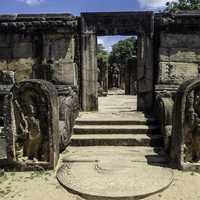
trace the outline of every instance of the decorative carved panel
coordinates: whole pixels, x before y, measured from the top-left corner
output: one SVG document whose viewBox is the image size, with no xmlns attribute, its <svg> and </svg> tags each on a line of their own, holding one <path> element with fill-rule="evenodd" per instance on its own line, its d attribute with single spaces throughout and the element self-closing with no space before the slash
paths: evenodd
<svg viewBox="0 0 200 200">
<path fill-rule="evenodd" d="M 8 97 L 6 114 L 5 121 L 5 131 L 7 139 L 7 155 L 9 160 L 17 169 L 24 170 L 34 169 L 38 167 L 46 168 L 51 169 L 56 166 L 59 155 L 59 144 L 58 121 L 59 117 L 58 112 L 58 100 L 56 88 L 50 83 L 42 80 L 34 80 L 30 80 L 24 81 L 14 85 Z"/>
<path fill-rule="evenodd" d="M 173 113 L 173 124 L 172 135 L 171 156 L 172 164 L 176 167 L 186 170 L 200 170 L 200 80 L 196 79 L 192 79 L 183 83 L 178 90 L 176 97 Z"/>
</svg>

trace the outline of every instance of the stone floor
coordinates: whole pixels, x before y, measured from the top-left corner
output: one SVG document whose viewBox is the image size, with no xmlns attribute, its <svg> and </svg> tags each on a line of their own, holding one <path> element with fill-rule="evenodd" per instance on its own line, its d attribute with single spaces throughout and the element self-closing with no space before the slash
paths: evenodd
<svg viewBox="0 0 200 200">
<path fill-rule="evenodd" d="M 56 178 L 56 169 L 55 171 L 25 172 L 6 172 L 4 175 L 0 172 L 0 199 L 13 200 L 33 200 L 37 199 L 46 200 L 82 200 L 86 198 L 71 193 L 59 184 Z M 86 150 L 85 147 L 69 147 L 60 157 L 58 168 L 64 163 L 68 162 L 69 160 L 73 161 L 83 159 L 96 160 L 100 159 L 99 157 L 107 158 L 116 156 L 116 152 L 121 152 L 120 160 L 131 156 L 133 163 L 137 162 L 139 166 L 139 173 L 135 173 L 138 175 L 146 172 L 148 166 L 145 164 L 149 155 L 152 159 L 155 155 L 155 151 L 150 147 L 141 148 L 139 147 L 114 147 L 118 150 L 114 150 L 113 147 L 88 147 Z M 173 182 L 169 188 L 164 191 L 145 198 L 145 200 L 200 200 L 200 174 L 191 172 L 184 172 L 173 170 L 174 176 Z M 132 111 L 136 109 L 136 103 L 134 106 L 131 102 L 136 102 L 136 97 L 129 96 L 126 102 L 127 98 L 121 95 L 113 96 L 99 98 L 100 113 L 93 113 L 93 119 L 99 120 L 99 116 L 106 121 L 114 117 L 116 120 L 129 119 L 132 124 L 135 115 L 135 120 L 139 119 L 143 123 L 144 117 L 142 113 L 137 116 Z M 129 171 L 129 167 L 124 163 L 119 166 L 115 159 L 114 165 L 104 162 L 97 167 L 109 173 L 112 166 L 114 166 L 115 177 L 117 173 L 121 173 L 121 167 Z M 159 183 L 161 181 L 156 171 L 152 170 L 150 176 L 158 177 L 155 181 Z M 152 182 L 147 185 L 144 184 L 140 187 L 151 187 Z M 91 119 L 91 113 L 87 113 L 88 119 Z M 118 108 L 112 106 L 114 105 L 118 106 Z M 141 180 L 145 183 L 147 178 L 145 180 Z M 162 150 L 159 154 L 162 155 Z M 105 119 L 105 112 L 107 117 Z M 97 198 L 93 197 L 91 200 Z M 97 152 L 94 155 L 93 152 Z M 108 200 L 104 198 L 103 200 Z M 88 173 L 87 168 L 86 171 Z"/>
<path fill-rule="evenodd" d="M 121 95 L 114 95 L 114 93 L 111 95 L 106 96 L 108 97 L 99 97 L 98 100 L 99 108 L 99 112 L 103 113 L 105 112 L 114 113 L 129 112 L 136 111 L 137 107 L 137 96 Z M 116 93 L 118 94 L 117 91 Z"/>
</svg>

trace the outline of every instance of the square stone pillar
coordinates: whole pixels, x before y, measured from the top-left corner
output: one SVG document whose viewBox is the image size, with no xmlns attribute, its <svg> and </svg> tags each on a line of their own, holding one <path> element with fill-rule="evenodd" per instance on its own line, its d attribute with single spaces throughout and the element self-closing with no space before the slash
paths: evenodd
<svg viewBox="0 0 200 200">
<path fill-rule="evenodd" d="M 142 34 L 138 36 L 138 50 L 137 61 L 138 59 L 137 68 L 137 95 L 137 110 L 140 111 L 151 112 L 153 107 L 153 79 L 154 81 L 153 72 L 153 43 L 152 39 L 150 35 L 149 35 Z"/>
<path fill-rule="evenodd" d="M 97 58 L 96 54 L 97 44 L 97 40 L 96 33 L 90 30 L 87 30 L 87 28 L 84 22 L 84 19 L 82 19 L 82 37 L 81 35 L 82 43 L 82 93 L 82 109 L 85 111 L 97 111 L 98 109 L 98 99 L 97 80 Z"/>
</svg>

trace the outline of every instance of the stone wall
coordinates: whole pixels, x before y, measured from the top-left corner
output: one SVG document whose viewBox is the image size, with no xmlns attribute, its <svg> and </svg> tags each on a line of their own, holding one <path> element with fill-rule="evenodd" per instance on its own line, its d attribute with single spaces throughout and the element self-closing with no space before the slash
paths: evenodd
<svg viewBox="0 0 200 200">
<path fill-rule="evenodd" d="M 155 75 L 154 73 L 155 97 L 155 103 L 154 110 L 160 122 L 161 126 L 161 131 L 164 137 L 165 148 L 169 153 L 173 147 L 174 149 L 174 144 L 171 143 L 172 137 L 172 133 L 175 125 L 174 116 L 172 121 L 172 116 L 178 112 L 183 114 L 182 110 L 178 109 L 177 105 L 181 106 L 180 102 L 175 106 L 177 97 L 179 95 L 177 91 L 180 91 L 179 87 L 184 83 L 186 83 L 192 79 L 199 78 L 200 56 L 200 12 L 188 11 L 189 12 L 167 13 L 160 13 L 155 15 L 155 19 L 154 26 L 155 24 L 154 41 L 154 51 L 155 49 L 154 57 Z M 179 132 L 176 136 L 180 138 L 183 133 Z M 180 119 L 176 121 L 181 123 L 183 122 Z"/>
<path fill-rule="evenodd" d="M 16 80 L 18 81 L 26 79 L 31 78 L 32 71 L 32 67 L 35 62 L 33 52 L 33 47 L 32 38 L 30 35 L 22 34 L 0 34 L 0 70 L 5 70 L 14 71 L 16 75 Z"/>
<path fill-rule="evenodd" d="M 56 33 L 54 34 L 47 34 L 43 35 L 42 44 L 42 53 L 41 51 L 42 56 L 40 61 L 34 66 L 33 75 L 34 78 L 39 78 L 41 77 L 47 80 L 52 81 L 55 83 L 63 83 L 73 85 L 77 85 L 77 81 L 78 77 L 77 73 L 78 69 L 77 70 L 77 65 L 75 62 L 75 39 L 73 34 L 64 34 Z M 44 69 L 45 67 L 50 69 Z"/>
<path fill-rule="evenodd" d="M 170 84 L 168 83 L 176 84 L 180 84 L 184 81 L 192 78 L 196 78 L 198 75 L 198 70 L 200 62 L 200 32 L 191 34 L 177 33 L 174 34 L 161 32 L 160 37 L 159 60 L 159 82 L 162 84 Z"/>
<path fill-rule="evenodd" d="M 155 18 L 155 39 L 154 43 L 156 47 L 156 52 L 157 62 L 156 64 L 158 68 L 157 80 L 157 84 L 177 84 L 179 85 L 186 80 L 198 77 L 199 72 L 200 58 L 200 26 L 199 22 L 200 18 L 200 12 L 180 12 L 175 14 L 163 13 L 157 14 Z"/>
<path fill-rule="evenodd" d="M 26 15 L 0 15 L 0 70 L 7 70 L 14 71 L 16 75 L 16 80 L 19 81 L 31 78 L 38 78 L 36 74 L 31 69 L 35 70 L 38 66 L 38 71 L 46 71 L 42 68 L 39 68 L 48 63 L 49 61 L 54 64 L 55 68 L 52 74 L 54 79 L 68 83 L 75 84 L 77 67 L 75 63 L 75 41 L 74 37 L 77 33 L 78 22 L 77 18 L 69 14 L 28 14 Z"/>
</svg>

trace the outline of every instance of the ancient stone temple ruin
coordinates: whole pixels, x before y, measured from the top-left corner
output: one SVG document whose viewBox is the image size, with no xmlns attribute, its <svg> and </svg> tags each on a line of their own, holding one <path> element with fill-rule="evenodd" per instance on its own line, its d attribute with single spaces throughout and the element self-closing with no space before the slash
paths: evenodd
<svg viewBox="0 0 200 200">
<path fill-rule="evenodd" d="M 70 14 L 36 14 L 0 15 L 0 140 L 0 167 L 8 171 L 22 171 L 44 169 L 54 169 L 58 166 L 57 177 L 60 183 L 77 194 L 87 197 L 117 198 L 144 197 L 159 192 L 169 187 L 173 179 L 173 168 L 184 170 L 200 171 L 200 84 L 199 77 L 200 55 L 200 12 L 154 13 L 150 11 L 142 12 L 105 12 L 83 13 L 79 16 L 74 16 Z M 137 55 L 128 63 L 125 74 L 125 93 L 130 96 L 126 100 L 121 95 L 116 96 L 98 97 L 98 86 L 102 87 L 102 94 L 108 94 L 109 85 L 118 85 L 114 75 L 118 73 L 114 66 L 109 73 L 107 63 L 97 63 L 97 36 L 137 35 Z M 139 175 L 143 166 L 147 182 L 145 188 L 149 191 L 140 191 L 141 186 L 139 180 L 136 185 L 133 179 Z M 142 155 L 142 162 L 146 162 L 145 167 L 137 159 L 139 154 L 149 148 L 154 155 Z M 155 183 L 156 177 L 149 178 L 154 171 L 163 182 L 159 184 Z M 61 153 L 63 158 L 61 164 L 57 165 Z M 98 64 L 102 65 L 102 71 L 98 72 Z M 100 180 L 105 187 L 97 187 Z M 101 83 L 96 76 L 101 72 Z M 129 95 L 138 94 L 133 98 Z M 91 185 L 89 179 L 94 179 Z M 103 101 L 105 106 L 101 107 Z"/>
</svg>

